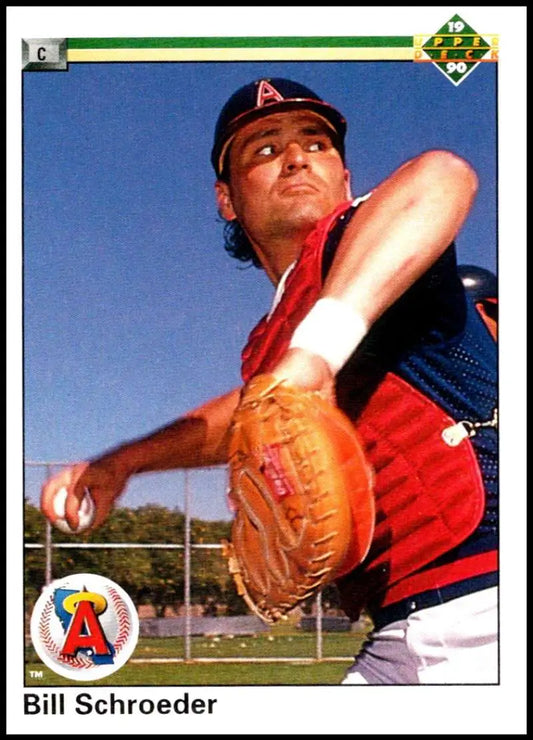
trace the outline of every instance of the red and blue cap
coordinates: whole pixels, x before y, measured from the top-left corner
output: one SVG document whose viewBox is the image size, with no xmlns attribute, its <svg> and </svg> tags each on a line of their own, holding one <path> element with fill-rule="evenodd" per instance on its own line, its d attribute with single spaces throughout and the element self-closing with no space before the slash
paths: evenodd
<svg viewBox="0 0 533 740">
<path fill-rule="evenodd" d="M 224 171 L 226 156 L 233 137 L 243 126 L 262 117 L 275 113 L 300 109 L 312 111 L 322 118 L 332 130 L 332 141 L 344 160 L 344 141 L 346 130 L 346 122 L 343 116 L 332 106 L 321 99 L 315 92 L 303 85 L 284 78 L 262 78 L 239 88 L 228 100 L 222 109 L 216 125 L 211 160 L 217 176 L 220 177 Z"/>
</svg>

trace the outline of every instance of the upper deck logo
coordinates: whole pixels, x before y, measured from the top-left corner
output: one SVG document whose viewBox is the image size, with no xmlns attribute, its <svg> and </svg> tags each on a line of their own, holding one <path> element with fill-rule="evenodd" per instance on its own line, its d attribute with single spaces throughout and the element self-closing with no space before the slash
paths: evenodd
<svg viewBox="0 0 533 740">
<path fill-rule="evenodd" d="M 61 676 L 78 680 L 96 680 L 109 675 L 124 665 L 131 655 L 137 643 L 139 627 L 137 612 L 128 594 L 114 582 L 101 576 L 83 573 L 74 575 L 55 581 L 44 590 L 35 605 L 31 620 L 31 637 L 36 652 L 46 665 Z"/>
<path fill-rule="evenodd" d="M 455 15 L 435 33 L 428 36 L 419 34 L 414 37 L 414 62 L 432 62 L 454 85 L 458 85 L 482 62 L 497 62 L 499 46 L 498 36 L 493 34 L 480 35 L 462 19 L 459 15 Z"/>
</svg>

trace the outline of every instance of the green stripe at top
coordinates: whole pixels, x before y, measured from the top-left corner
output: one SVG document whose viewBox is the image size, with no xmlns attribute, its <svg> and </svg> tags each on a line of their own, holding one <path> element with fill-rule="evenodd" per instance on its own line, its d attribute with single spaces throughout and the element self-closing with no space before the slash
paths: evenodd
<svg viewBox="0 0 533 740">
<path fill-rule="evenodd" d="M 406 47 L 411 48 L 413 44 L 413 36 L 393 36 L 318 37 L 221 37 L 159 38 L 67 38 L 67 45 L 69 49 L 166 48 L 260 48 L 324 47 L 375 48 Z"/>
</svg>

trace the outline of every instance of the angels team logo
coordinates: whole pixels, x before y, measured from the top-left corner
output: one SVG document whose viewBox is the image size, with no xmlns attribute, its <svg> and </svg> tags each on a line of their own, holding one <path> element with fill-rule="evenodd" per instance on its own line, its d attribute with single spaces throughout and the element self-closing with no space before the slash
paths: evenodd
<svg viewBox="0 0 533 740">
<path fill-rule="evenodd" d="M 35 605 L 31 620 L 31 637 L 36 652 L 46 665 L 61 676 L 78 680 L 96 680 L 109 675 L 122 667 L 132 654 L 138 639 L 139 624 L 136 608 L 127 593 L 111 580 L 98 575 L 82 573 L 74 575 L 55 581 L 44 590 Z"/>
</svg>

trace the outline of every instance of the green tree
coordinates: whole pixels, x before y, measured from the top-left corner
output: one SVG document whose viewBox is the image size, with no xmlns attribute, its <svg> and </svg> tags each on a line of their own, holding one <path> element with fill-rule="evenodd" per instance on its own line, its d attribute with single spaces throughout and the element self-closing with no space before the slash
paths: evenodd
<svg viewBox="0 0 533 740">
<path fill-rule="evenodd" d="M 79 572 L 96 573 L 110 578 L 122 586 L 136 604 L 152 604 L 158 616 L 163 616 L 168 606 L 178 607 L 184 600 L 184 548 L 156 549 L 130 547 L 122 549 L 110 546 L 94 548 L 54 547 L 52 551 L 52 576 L 56 578 Z M 185 516 L 179 509 L 169 509 L 160 505 L 150 504 L 136 508 L 118 507 L 97 531 L 75 536 L 69 535 L 52 528 L 53 544 L 66 545 L 79 543 L 96 544 L 184 544 Z M 225 604 L 228 614 L 246 613 L 247 607 L 237 593 L 220 548 L 193 548 L 191 554 L 191 601 L 197 604 Z M 191 544 L 196 545 L 219 545 L 223 539 L 230 539 L 231 522 L 225 521 L 209 521 L 193 518 L 191 522 Z M 35 602 L 45 582 L 45 560 L 44 549 L 26 550 L 25 569 L 25 587 L 28 601 Z M 25 510 L 25 542 L 45 544 L 46 522 L 39 509 L 26 501 Z"/>
<path fill-rule="evenodd" d="M 24 586 L 25 612 L 29 612 L 38 598 L 45 583 L 45 552 L 44 548 L 46 524 L 42 515 L 38 509 L 25 500 L 24 505 L 24 515 L 25 519 L 24 540 L 25 545 L 32 544 L 43 545 L 41 549 L 31 549 L 26 547 L 24 551 L 24 563 L 25 571 Z"/>
</svg>

